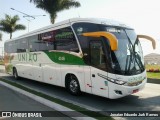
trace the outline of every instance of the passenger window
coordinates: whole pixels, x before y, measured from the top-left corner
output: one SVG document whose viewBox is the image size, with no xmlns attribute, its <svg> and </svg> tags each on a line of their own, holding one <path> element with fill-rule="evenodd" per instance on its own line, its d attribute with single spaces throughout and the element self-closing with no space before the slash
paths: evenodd
<svg viewBox="0 0 160 120">
<path fill-rule="evenodd" d="M 28 42 L 27 38 L 24 38 L 19 40 L 18 39 L 19 43 L 17 48 L 17 52 L 26 52 L 28 49 Z"/>
<path fill-rule="evenodd" d="M 48 40 L 44 40 L 41 38 L 40 40 L 39 35 L 35 35 L 30 37 L 29 38 L 29 48 L 31 52 L 41 51 L 50 50 L 54 50 L 54 47 L 53 42 L 52 42 Z M 43 33 L 40 35 L 45 34 L 47 33 Z"/>
<path fill-rule="evenodd" d="M 16 46 L 15 41 L 12 41 L 5 43 L 5 52 L 10 53 L 15 53 L 16 51 Z"/>
<path fill-rule="evenodd" d="M 8 52 L 8 43 L 7 41 L 4 45 L 4 50 L 7 54 Z"/>
<path fill-rule="evenodd" d="M 34 52 L 39 51 L 39 45 L 38 36 L 36 35 L 32 36 L 31 36 L 27 39 L 29 39 L 29 48 L 30 52 Z"/>
<path fill-rule="evenodd" d="M 79 51 L 76 39 L 72 30 L 70 27 L 66 27 L 68 28 L 63 28 L 56 31 L 55 40 L 55 44 L 56 50 L 61 50 L 70 51 L 79 52 Z"/>
</svg>

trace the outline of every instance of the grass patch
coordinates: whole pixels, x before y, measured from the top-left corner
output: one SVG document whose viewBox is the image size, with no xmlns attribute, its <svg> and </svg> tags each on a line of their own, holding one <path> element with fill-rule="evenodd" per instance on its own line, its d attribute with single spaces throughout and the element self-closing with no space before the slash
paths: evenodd
<svg viewBox="0 0 160 120">
<path fill-rule="evenodd" d="M 147 72 L 147 76 L 148 78 L 152 78 L 159 79 L 160 81 L 160 73 L 157 73 Z"/>
<path fill-rule="evenodd" d="M 160 73 L 148 72 L 147 73 L 147 77 L 150 78 L 160 79 Z M 146 70 L 153 69 L 160 69 L 160 65 L 146 65 L 145 68 L 146 66 Z"/>
<path fill-rule="evenodd" d="M 39 92 L 36 91 L 26 87 L 17 83 L 6 80 L 1 78 L 0 81 L 2 81 L 16 87 L 26 91 L 30 93 L 34 94 L 38 96 L 46 99 L 56 103 L 64 106 L 68 108 L 72 109 L 81 113 L 90 117 L 92 117 L 99 120 L 114 120 L 112 117 L 103 115 L 103 114 L 93 111 L 91 111 L 85 108 L 83 108 L 79 106 L 75 105 L 71 103 L 66 102 L 56 98 L 50 96 L 43 93 Z"/>
</svg>

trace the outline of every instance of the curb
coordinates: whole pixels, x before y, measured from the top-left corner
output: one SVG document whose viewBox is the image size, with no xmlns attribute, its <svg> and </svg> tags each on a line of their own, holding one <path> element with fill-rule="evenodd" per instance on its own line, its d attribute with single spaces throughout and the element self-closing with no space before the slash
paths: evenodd
<svg viewBox="0 0 160 120">
<path fill-rule="evenodd" d="M 147 79 L 147 83 L 149 83 L 160 84 L 160 79 L 148 78 Z"/>
<path fill-rule="evenodd" d="M 6 87 L 22 94 L 29 97 L 30 98 L 31 98 L 41 103 L 42 104 L 43 104 L 51 108 L 55 109 L 55 110 L 60 112 L 62 111 L 75 111 L 71 109 L 63 106 L 59 104 L 55 103 L 41 97 L 35 95 L 31 93 L 27 92 L 23 90 L 8 84 L 1 81 L 0 80 L 0 84 L 5 86 Z M 91 117 L 88 117 L 88 116 L 76 111 L 75 110 L 76 114 L 77 114 L 81 116 L 85 116 L 83 117 L 71 117 L 72 118 L 78 120 L 97 120 Z M 70 117 L 70 116 L 70 114 L 68 112 L 66 113 L 63 112 L 63 114 L 64 114 Z"/>
</svg>

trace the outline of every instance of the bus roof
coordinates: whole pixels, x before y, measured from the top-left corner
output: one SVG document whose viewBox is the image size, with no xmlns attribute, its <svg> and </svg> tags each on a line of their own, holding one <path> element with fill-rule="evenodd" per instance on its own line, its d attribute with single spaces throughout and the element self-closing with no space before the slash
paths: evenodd
<svg viewBox="0 0 160 120">
<path fill-rule="evenodd" d="M 41 28 L 27 33 L 28 34 L 24 34 L 16 38 L 11 39 L 6 41 L 6 42 L 16 40 L 22 38 L 23 38 L 34 35 L 42 33 L 53 30 L 55 27 L 66 25 L 69 24 L 67 25 L 71 24 L 70 25 L 74 23 L 83 22 L 93 23 L 97 24 L 101 24 L 113 26 L 125 27 L 126 28 L 132 28 L 128 26 L 123 23 L 113 20 L 108 19 L 92 18 L 73 18 L 71 19 L 70 19 L 57 23 Z"/>
</svg>

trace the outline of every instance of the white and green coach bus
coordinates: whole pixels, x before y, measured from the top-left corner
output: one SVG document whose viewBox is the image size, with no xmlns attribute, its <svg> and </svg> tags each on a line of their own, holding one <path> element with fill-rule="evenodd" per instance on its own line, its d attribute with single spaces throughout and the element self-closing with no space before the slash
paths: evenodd
<svg viewBox="0 0 160 120">
<path fill-rule="evenodd" d="M 110 20 L 100 19 L 96 19 L 74 18 L 52 25 L 45 27 L 10 40 L 6 41 L 4 46 L 5 48 L 5 62 L 6 72 L 13 74 L 15 78 L 21 77 L 59 86 L 64 87 L 73 95 L 77 95 L 81 92 L 84 92 L 101 96 L 109 98 L 114 99 L 126 96 L 137 92 L 143 88 L 147 80 L 142 50 L 139 40 L 139 38 L 144 38 L 151 41 L 154 49 L 155 47 L 155 41 L 151 37 L 144 35 L 137 35 L 132 28 L 118 22 Z"/>
</svg>

